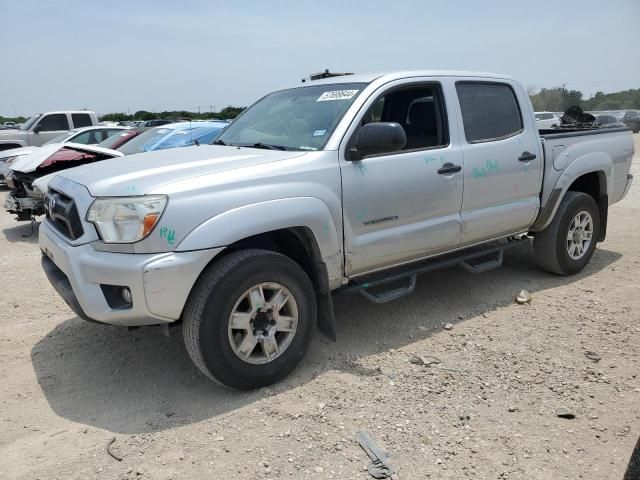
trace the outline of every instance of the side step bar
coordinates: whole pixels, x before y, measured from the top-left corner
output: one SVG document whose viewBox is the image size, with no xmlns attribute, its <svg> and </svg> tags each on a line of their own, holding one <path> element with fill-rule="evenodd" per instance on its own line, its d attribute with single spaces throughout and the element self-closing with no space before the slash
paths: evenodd
<svg viewBox="0 0 640 480">
<path fill-rule="evenodd" d="M 529 242 L 527 237 L 509 239 L 506 243 L 494 244 L 487 246 L 473 247 L 404 266 L 391 269 L 373 274 L 350 284 L 335 292 L 342 294 L 357 293 L 376 303 L 385 303 L 409 295 L 414 291 L 418 275 L 449 267 L 458 266 L 472 273 L 482 273 L 502 266 L 504 251 Z M 375 288 L 406 280 L 408 284 L 375 293 L 371 290 Z"/>
</svg>

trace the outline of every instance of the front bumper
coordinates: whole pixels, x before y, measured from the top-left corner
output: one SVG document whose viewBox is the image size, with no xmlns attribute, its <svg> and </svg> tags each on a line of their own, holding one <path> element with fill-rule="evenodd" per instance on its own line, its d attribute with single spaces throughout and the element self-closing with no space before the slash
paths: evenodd
<svg viewBox="0 0 640 480">
<path fill-rule="evenodd" d="M 33 211 L 35 215 L 40 215 L 44 213 L 42 199 L 35 199 L 31 197 L 17 198 L 12 193 L 6 194 L 4 206 L 5 210 L 15 213 L 29 211 Z"/>
<path fill-rule="evenodd" d="M 39 243 L 44 256 L 42 264 L 49 280 L 60 295 L 78 316 L 87 320 L 123 326 L 136 326 L 168 323 L 178 320 L 193 285 L 204 268 L 223 248 L 184 252 L 171 252 L 155 254 L 133 254 L 96 251 L 90 244 L 72 246 L 57 234 L 46 221 L 41 224 L 39 232 Z M 111 308 L 100 285 L 129 287 L 133 304 L 128 308 Z"/>
</svg>

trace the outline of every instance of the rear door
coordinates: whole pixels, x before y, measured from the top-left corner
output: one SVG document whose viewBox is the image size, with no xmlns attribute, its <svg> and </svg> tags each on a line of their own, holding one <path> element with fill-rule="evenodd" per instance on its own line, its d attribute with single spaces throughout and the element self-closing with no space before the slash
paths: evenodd
<svg viewBox="0 0 640 480">
<path fill-rule="evenodd" d="M 417 80 L 413 82 L 397 81 L 382 87 L 369 98 L 352 124 L 343 143 L 341 159 L 346 266 L 346 275 L 353 275 L 418 258 L 449 248 L 454 248 L 460 243 L 460 210 L 462 199 L 462 154 L 458 140 L 455 119 L 452 124 L 446 113 L 446 104 L 457 100 L 445 97 L 442 82 Z M 368 156 L 359 161 L 349 161 L 348 148 L 353 144 L 361 126 L 368 122 L 398 122 L 407 134 L 407 146 L 399 151 Z M 460 169 L 455 172 L 443 172 L 442 168 L 445 163 Z"/>
<path fill-rule="evenodd" d="M 468 244 L 526 230 L 536 217 L 539 207 L 539 196 L 542 180 L 542 158 L 540 141 L 529 102 L 521 88 L 515 83 L 508 81 L 489 82 L 485 80 L 469 81 L 456 81 L 459 113 L 462 127 L 461 136 L 464 159 L 464 194 L 461 213 L 462 225 L 462 244 Z"/>
</svg>

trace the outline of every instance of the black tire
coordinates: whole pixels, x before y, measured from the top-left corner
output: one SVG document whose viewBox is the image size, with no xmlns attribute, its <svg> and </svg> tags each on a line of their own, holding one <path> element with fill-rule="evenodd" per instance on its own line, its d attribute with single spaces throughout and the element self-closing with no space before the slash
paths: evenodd
<svg viewBox="0 0 640 480">
<path fill-rule="evenodd" d="M 273 384 L 288 375 L 299 363 L 308 349 L 317 315 L 316 297 L 312 283 L 306 273 L 296 262 L 281 254 L 269 251 L 252 249 L 230 253 L 208 267 L 199 278 L 190 295 L 183 313 L 183 332 L 186 348 L 193 362 L 207 376 L 218 383 L 231 388 L 248 390 Z M 264 282 L 276 282 L 286 287 L 294 297 L 298 310 L 298 322 L 297 329 L 289 345 L 280 356 L 267 363 L 257 365 L 245 362 L 233 351 L 228 332 L 228 322 L 235 304 L 246 290 L 255 285 Z"/>
<path fill-rule="evenodd" d="M 598 206 L 590 195 L 580 192 L 568 191 L 562 200 L 550 225 L 544 230 L 536 234 L 534 238 L 534 251 L 536 259 L 540 267 L 552 273 L 563 275 L 570 275 L 581 271 L 587 264 L 593 255 L 600 229 L 600 219 Z M 588 247 L 579 259 L 572 259 L 567 248 L 567 239 L 570 224 L 576 215 L 583 210 L 589 213 L 593 221 L 592 239 Z"/>
</svg>

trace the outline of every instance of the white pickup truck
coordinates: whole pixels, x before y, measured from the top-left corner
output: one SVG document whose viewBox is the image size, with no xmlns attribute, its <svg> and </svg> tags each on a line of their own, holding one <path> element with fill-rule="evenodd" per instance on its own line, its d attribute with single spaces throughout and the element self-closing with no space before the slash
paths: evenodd
<svg viewBox="0 0 640 480">
<path fill-rule="evenodd" d="M 223 131 L 214 144 L 147 153 L 67 170 L 52 179 L 45 200 L 46 217 L 39 236 L 43 268 L 54 287 L 77 315 L 87 320 L 125 326 L 182 324 L 186 348 L 201 372 L 226 386 L 247 389 L 271 384 L 289 373 L 304 356 L 316 323 L 324 334 L 335 338 L 332 292 L 357 292 L 376 302 L 390 301 L 412 292 L 418 274 L 457 264 L 476 273 L 501 265 L 503 250 L 533 239 L 534 254 L 542 268 L 559 275 L 578 273 L 589 261 L 597 243 L 605 238 L 608 207 L 625 196 L 631 184 L 632 137 L 629 128 L 539 130 L 525 88 L 503 75 L 444 71 L 420 71 L 330 78 L 271 93 L 254 104 Z"/>
<path fill-rule="evenodd" d="M 98 125 L 98 119 L 95 113 L 91 111 L 81 110 L 83 111 L 61 111 L 49 112 L 42 114 L 37 114 L 31 117 L 18 129 L 10 129 L 0 130 L 0 151 L 30 146 L 40 146 L 58 136 L 73 129 Z"/>
</svg>

